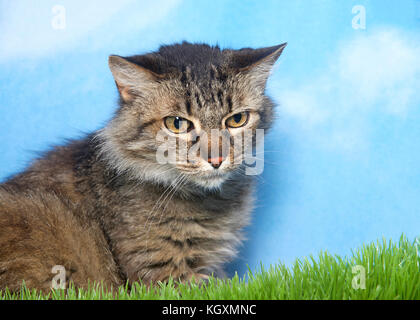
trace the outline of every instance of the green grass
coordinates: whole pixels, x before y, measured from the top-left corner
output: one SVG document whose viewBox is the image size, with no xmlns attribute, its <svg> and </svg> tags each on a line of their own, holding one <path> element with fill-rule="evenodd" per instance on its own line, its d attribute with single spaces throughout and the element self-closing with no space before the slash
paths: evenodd
<svg viewBox="0 0 420 320">
<path fill-rule="evenodd" d="M 120 287 L 117 294 L 117 298 L 126 300 L 173 299 L 344 299 L 420 299 L 420 238 L 411 243 L 403 235 L 398 242 L 387 241 L 383 240 L 366 245 L 359 249 L 352 252 L 350 257 L 345 258 L 322 251 L 317 258 L 313 257 L 298 260 L 290 267 L 280 264 L 266 268 L 261 267 L 259 271 L 254 273 L 250 271 L 243 279 L 236 276 L 231 279 L 223 280 L 211 278 L 207 284 L 200 286 L 193 284 L 181 284 L 175 286 L 173 280 L 166 284 L 161 283 L 149 288 L 136 282 L 130 290 L 125 287 Z M 0 300 L 77 299 L 113 299 L 112 294 L 99 284 L 89 289 L 85 290 L 70 288 L 66 291 L 62 290 L 55 290 L 46 295 L 24 288 L 18 293 L 11 293 L 7 290 L 0 293 Z M 361 272 L 352 268 L 356 266 L 362 266 L 366 270 L 365 288 L 354 289 L 352 282 L 361 283 L 353 278 L 359 276 Z"/>
</svg>

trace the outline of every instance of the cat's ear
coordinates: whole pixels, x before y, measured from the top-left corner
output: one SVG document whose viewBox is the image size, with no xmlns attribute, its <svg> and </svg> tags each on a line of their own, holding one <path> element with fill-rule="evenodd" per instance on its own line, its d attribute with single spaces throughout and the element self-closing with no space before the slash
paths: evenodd
<svg viewBox="0 0 420 320">
<path fill-rule="evenodd" d="M 255 82 L 254 84 L 262 88 L 264 88 L 269 75 L 274 64 L 280 56 L 287 44 L 288 43 L 284 43 L 279 45 L 270 47 L 266 47 L 257 49 L 246 49 L 238 50 L 234 53 L 233 58 L 233 66 L 237 69 L 239 73 L 246 75 L 251 81 Z"/>
<path fill-rule="evenodd" d="M 150 70 L 129 61 L 120 56 L 112 55 L 108 59 L 109 66 L 122 99 L 127 102 L 132 100 L 136 93 L 137 92 L 146 92 L 155 88 L 158 81 L 162 76 L 157 74 Z"/>
</svg>

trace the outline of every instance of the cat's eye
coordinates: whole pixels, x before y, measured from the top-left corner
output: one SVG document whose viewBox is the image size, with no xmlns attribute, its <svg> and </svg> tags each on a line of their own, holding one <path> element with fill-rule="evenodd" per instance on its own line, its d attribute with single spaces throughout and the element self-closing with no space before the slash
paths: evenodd
<svg viewBox="0 0 420 320">
<path fill-rule="evenodd" d="M 193 126 L 192 122 L 184 118 L 175 116 L 171 116 L 164 118 L 164 121 L 166 128 L 172 132 L 177 134 L 184 133 L 188 132 Z"/>
<path fill-rule="evenodd" d="M 226 121 L 226 123 L 227 127 L 236 128 L 244 126 L 247 122 L 249 117 L 249 113 L 247 112 L 242 112 L 229 117 Z"/>
</svg>

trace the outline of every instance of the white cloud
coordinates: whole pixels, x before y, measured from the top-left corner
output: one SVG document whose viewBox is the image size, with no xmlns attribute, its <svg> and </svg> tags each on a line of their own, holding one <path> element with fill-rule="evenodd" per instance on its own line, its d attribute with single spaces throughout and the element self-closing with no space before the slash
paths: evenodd
<svg viewBox="0 0 420 320">
<path fill-rule="evenodd" d="M 323 146 L 348 151 L 353 151 L 367 146 L 370 123 L 369 116 L 380 113 L 404 118 L 412 108 L 420 106 L 420 39 L 419 35 L 392 29 L 380 29 L 364 35 L 360 35 L 351 40 L 341 44 L 332 56 L 325 72 L 308 80 L 298 87 L 293 87 L 280 83 L 276 83 L 277 90 L 273 90 L 276 100 L 280 102 L 280 111 L 283 119 L 292 121 L 300 127 L 310 138 Z M 285 129 L 297 130 L 291 127 Z"/>
<path fill-rule="evenodd" d="M 15 0 L 17 1 L 0 1 L 0 41 L 1 45 L 0 56 L 0 63 L 11 58 L 38 58 L 62 50 L 69 50 L 78 46 L 83 38 L 87 39 L 90 48 L 96 48 L 110 43 L 114 40 L 120 38 L 124 33 L 137 31 L 164 18 L 168 12 L 178 4 L 181 0 L 160 0 L 154 1 L 116 0 L 66 0 L 57 2 L 56 0 L 30 1 Z M 54 17 L 53 7 L 58 4 L 65 8 L 66 20 L 66 27 L 62 30 L 57 30 L 52 27 L 52 21 Z M 112 21 L 112 25 L 106 25 Z M 111 21 L 115 17 L 119 18 Z"/>
</svg>

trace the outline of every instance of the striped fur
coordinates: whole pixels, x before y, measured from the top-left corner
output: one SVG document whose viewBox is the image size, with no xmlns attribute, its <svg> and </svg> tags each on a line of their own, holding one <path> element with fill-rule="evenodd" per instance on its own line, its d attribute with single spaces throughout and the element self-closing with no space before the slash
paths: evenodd
<svg viewBox="0 0 420 320">
<path fill-rule="evenodd" d="M 115 115 L 104 128 L 81 139 L 53 149 L 38 159 L 25 171 L 12 177 L 0 185 L 0 289 L 7 287 L 16 291 L 24 280 L 29 287 L 49 291 L 52 277 L 51 268 L 55 265 L 63 265 L 67 272 L 67 282 L 72 281 L 77 286 L 86 287 L 89 281 L 102 281 L 106 284 L 115 286 L 140 279 L 146 283 L 167 280 L 169 276 L 188 282 L 191 278 L 204 279 L 210 274 L 223 275 L 222 265 L 235 256 L 237 247 L 243 239 L 242 230 L 249 222 L 253 204 L 253 177 L 244 175 L 242 163 L 227 165 L 214 173 L 204 158 L 194 165 L 157 163 L 155 155 L 158 147 L 155 137 L 163 125 L 163 117 L 170 115 L 178 115 L 190 119 L 204 131 L 222 127 L 227 116 L 244 110 L 251 112 L 249 129 L 268 129 L 272 123 L 273 103 L 264 93 L 269 72 L 285 45 L 260 49 L 224 50 L 202 44 L 185 43 L 161 47 L 157 52 L 124 58 L 111 56 L 109 61 L 120 95 L 120 105 Z"/>
</svg>

